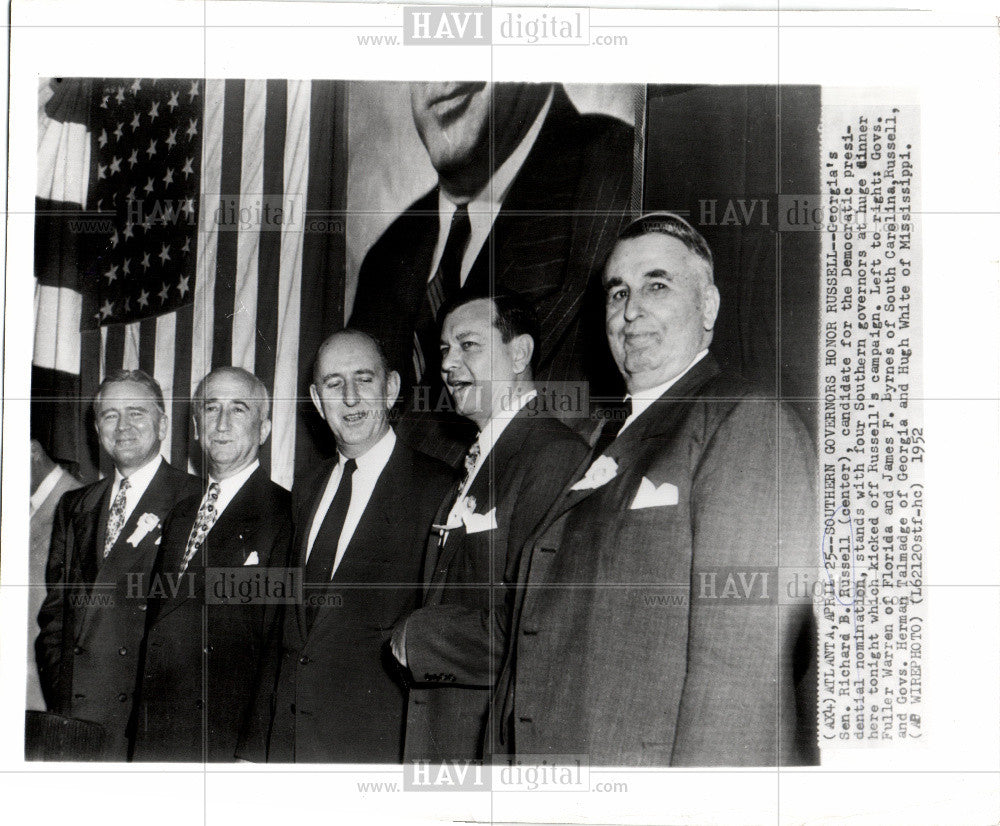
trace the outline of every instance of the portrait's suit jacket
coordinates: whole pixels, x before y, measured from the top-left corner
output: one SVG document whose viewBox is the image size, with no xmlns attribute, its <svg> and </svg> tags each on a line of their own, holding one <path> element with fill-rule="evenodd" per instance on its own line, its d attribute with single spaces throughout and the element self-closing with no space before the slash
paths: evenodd
<svg viewBox="0 0 1000 826">
<path fill-rule="evenodd" d="M 62 468 L 58 468 L 59 474 L 56 484 L 30 518 L 29 585 L 29 623 L 27 673 L 27 697 L 26 708 L 43 711 L 46 707 L 39 678 L 34 643 L 37 633 L 37 620 L 45 595 L 46 570 L 56 508 L 62 496 L 70 491 L 81 487 L 81 483 Z"/>
<path fill-rule="evenodd" d="M 253 577 L 246 569 L 252 565 L 263 579 L 269 568 L 287 568 L 292 534 L 289 493 L 270 480 L 262 467 L 254 471 L 215 522 L 183 575 L 179 574 L 187 542 L 201 502 L 201 493 L 183 500 L 170 515 L 152 578 L 146 637 L 141 660 L 133 729 L 135 761 L 233 762 L 238 735 L 250 707 L 268 635 L 276 633 L 280 607 L 255 596 L 248 601 L 231 597 L 218 582 L 229 576 L 217 569 L 228 569 L 236 576 Z"/>
<path fill-rule="evenodd" d="M 240 744 L 239 756 L 246 760 L 276 762 L 308 762 L 399 763 L 401 757 L 406 694 L 385 646 L 394 625 L 419 605 L 423 549 L 437 507 L 454 482 L 451 468 L 414 451 L 398 439 L 342 558 L 311 627 L 307 627 L 305 605 L 287 606 L 282 635 L 261 678 L 255 709 Z M 296 531 L 295 550 L 297 565 L 304 567 L 309 530 L 336 460 L 327 461 L 293 490 Z"/>
<path fill-rule="evenodd" d="M 502 609 L 508 608 L 509 588 L 515 583 L 521 550 L 532 532 L 589 453 L 589 445 L 550 413 L 523 407 L 502 432 L 470 486 L 468 496 L 474 498 L 477 519 L 450 531 L 442 548 L 436 534 L 429 537 L 426 569 L 427 591 L 423 606 L 405 621 L 405 644 L 408 667 L 415 686 L 410 689 L 404 757 L 407 763 L 413 760 L 469 760 L 482 758 L 490 696 L 507 644 L 507 626 Z M 455 497 L 449 494 L 438 513 L 435 524 L 445 524 Z"/>
<path fill-rule="evenodd" d="M 627 217 L 632 181 L 633 130 L 618 120 L 602 115 L 580 115 L 559 85 L 535 143 L 507 193 L 492 230 L 477 257 L 461 291 L 485 296 L 493 285 L 523 293 L 535 307 L 542 332 L 535 376 L 540 382 L 590 380 L 592 396 L 620 392 L 620 380 L 602 336 L 591 335 L 595 325 L 603 327 L 603 295 L 600 286 L 600 269 Z M 433 411 L 441 399 L 450 410 L 440 377 L 437 351 L 426 354 L 429 366 L 424 380 L 429 406 L 414 414 L 413 334 L 425 295 L 438 233 L 438 189 L 433 189 L 398 217 L 368 252 L 362 264 L 350 324 L 377 336 L 384 342 L 390 362 L 403 378 L 399 432 L 415 448 L 456 464 L 474 434 L 459 417 Z M 584 418 L 566 421 L 572 427 L 588 423 Z"/>
<path fill-rule="evenodd" d="M 519 754 L 588 754 L 594 765 L 772 765 L 816 762 L 812 598 L 792 604 L 775 604 L 774 595 L 798 569 L 817 570 L 819 549 L 814 522 L 813 451 L 801 423 L 773 398 L 754 397 L 745 383 L 721 377 L 712 356 L 707 356 L 625 429 L 603 453 L 618 465 L 612 479 L 591 490 L 567 491 L 543 522 L 522 559 L 511 646 L 495 696 L 496 745 Z M 765 573 L 770 600 L 762 600 Z"/>
<path fill-rule="evenodd" d="M 113 475 L 64 495 L 56 509 L 46 576 L 48 591 L 39 615 L 40 632 L 35 645 L 42 686 L 50 711 L 99 723 L 105 727 L 105 752 L 94 759 L 125 760 L 127 753 L 126 727 L 132 706 L 140 644 L 146 619 L 144 589 L 157 554 L 162 525 L 174 503 L 198 489 L 199 480 L 162 462 L 105 559 L 103 555 Z M 161 523 L 133 545 L 128 541 L 136 531 L 140 518 L 150 512 Z"/>
</svg>

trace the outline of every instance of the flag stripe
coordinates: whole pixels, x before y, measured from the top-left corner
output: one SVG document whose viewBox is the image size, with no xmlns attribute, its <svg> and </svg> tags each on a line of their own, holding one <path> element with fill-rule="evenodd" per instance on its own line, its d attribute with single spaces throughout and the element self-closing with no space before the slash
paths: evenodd
<svg viewBox="0 0 1000 826">
<path fill-rule="evenodd" d="M 156 318 L 151 318 L 138 322 L 139 334 L 139 344 L 138 367 L 150 375 L 154 375 L 155 367 L 155 348 L 157 332 Z"/>
<path fill-rule="evenodd" d="M 79 292 L 67 287 L 55 287 L 39 283 L 36 287 L 34 307 L 35 313 L 35 330 L 33 363 L 38 366 L 54 369 L 73 374 L 80 373 L 80 334 L 81 298 Z"/>
<path fill-rule="evenodd" d="M 241 210 L 239 229 L 237 236 L 237 260 L 235 294 L 232 325 L 232 364 L 254 373 L 258 283 L 258 258 L 261 230 L 260 220 L 264 201 L 263 179 L 264 157 L 264 137 L 266 102 L 266 82 L 262 80 L 248 80 L 246 84 L 243 119 L 243 144 L 240 192 Z M 243 223 L 244 211 L 250 219 L 249 223 Z"/>
<path fill-rule="evenodd" d="M 284 195 L 283 157 L 286 133 L 287 99 L 286 82 L 267 81 L 264 141 L 263 192 L 268 195 Z M 274 384 L 275 360 L 278 320 L 278 302 L 266 299 L 257 302 L 256 336 L 254 361 L 256 374 L 270 389 Z M 260 296 L 268 297 L 277 295 L 279 287 L 281 228 L 275 225 L 260 234 L 257 290 Z M 261 447 L 260 461 L 269 474 L 271 469 L 271 439 Z"/>
<path fill-rule="evenodd" d="M 176 312 L 163 315 L 152 321 L 144 321 L 143 333 L 146 329 L 145 324 L 152 326 L 152 363 L 150 371 L 162 389 L 167 413 L 172 417 L 173 411 L 174 363 L 175 359 L 174 344 L 177 317 Z M 170 458 L 173 438 L 173 430 L 171 425 L 168 429 L 161 448 L 161 454 Z M 141 352 L 146 348 L 142 345 Z"/>
<path fill-rule="evenodd" d="M 299 327 L 301 292 L 303 226 L 300 222 L 290 230 L 281 234 L 278 303 L 278 337 L 276 351 L 276 366 L 273 393 L 274 399 L 271 479 L 290 490 L 294 475 L 299 347 Z M 288 203 L 296 215 L 304 215 L 309 165 L 310 108 L 311 84 L 307 81 L 289 81 L 287 126 L 283 168 Z"/>
<path fill-rule="evenodd" d="M 189 389 L 192 395 L 197 384 L 208 371 L 212 358 L 212 324 L 214 313 L 218 228 L 211 213 L 218 204 L 222 153 L 224 80 L 205 80 L 205 106 L 202 136 L 202 178 L 199 203 L 199 234 L 197 248 L 197 270 L 190 346 Z M 178 349 L 178 356 L 189 356 Z M 182 332 L 178 323 L 178 342 Z"/>
<path fill-rule="evenodd" d="M 104 375 L 106 376 L 121 368 L 123 363 L 125 346 L 125 325 L 117 324 L 107 326 L 104 350 Z"/>
<path fill-rule="evenodd" d="M 134 322 L 129 324 L 125 325 L 124 335 L 125 335 L 123 356 L 122 361 L 122 368 L 128 370 L 134 370 L 139 368 L 139 322 Z"/>
<path fill-rule="evenodd" d="M 235 295 L 238 231 L 229 225 L 229 215 L 225 214 L 233 206 L 238 214 L 243 141 L 242 137 L 245 82 L 241 80 L 226 80 L 223 122 L 223 137 L 224 147 L 221 166 L 221 208 L 223 212 L 218 238 L 218 256 L 216 276 L 213 332 L 212 367 L 227 366 L 232 363 L 232 318 Z"/>
<path fill-rule="evenodd" d="M 174 333 L 175 337 L 172 418 L 171 430 L 172 434 L 171 457 L 171 464 L 178 468 L 187 468 L 188 464 L 190 426 L 189 422 L 190 400 L 192 381 L 192 361 L 195 355 L 201 352 L 193 343 L 193 330 L 196 306 L 187 306 L 177 310 L 175 314 L 176 321 Z"/>
</svg>

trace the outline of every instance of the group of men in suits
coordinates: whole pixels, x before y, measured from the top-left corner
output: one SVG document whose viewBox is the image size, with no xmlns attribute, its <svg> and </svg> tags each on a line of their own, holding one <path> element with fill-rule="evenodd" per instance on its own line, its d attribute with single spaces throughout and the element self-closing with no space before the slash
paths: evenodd
<svg viewBox="0 0 1000 826">
<path fill-rule="evenodd" d="M 381 763 L 588 754 L 595 765 L 770 765 L 815 762 L 811 604 L 778 602 L 775 590 L 788 572 L 811 566 L 813 483 L 808 439 L 796 417 L 778 400 L 721 371 L 708 351 L 719 306 L 711 251 L 695 228 L 669 213 L 622 221 L 631 181 L 631 130 L 609 117 L 579 115 L 560 86 L 431 82 L 412 86 L 413 119 L 439 177 L 439 185 L 397 219 L 365 257 L 350 325 L 325 340 L 315 358 L 310 400 L 336 441 L 336 455 L 296 481 L 290 496 L 267 479 L 256 458 L 270 431 L 268 391 L 253 375 L 232 366 L 211 371 L 194 396 L 194 417 L 208 475 L 198 481 L 158 457 L 167 422 L 159 387 L 139 371 L 108 376 L 94 404 L 102 446 L 115 465 L 115 475 L 64 496 L 56 510 L 37 648 L 42 685 L 50 710 L 103 725 L 102 759 Z M 557 380 L 585 381 L 597 396 L 615 384 L 627 387 L 628 417 L 600 432 L 587 410 L 553 411 L 538 386 Z M 235 571 L 298 584 L 295 599 L 214 599 L 214 586 Z M 727 580 L 771 583 L 752 599 L 716 599 Z M 102 606 L 102 591 L 120 598 Z"/>
</svg>

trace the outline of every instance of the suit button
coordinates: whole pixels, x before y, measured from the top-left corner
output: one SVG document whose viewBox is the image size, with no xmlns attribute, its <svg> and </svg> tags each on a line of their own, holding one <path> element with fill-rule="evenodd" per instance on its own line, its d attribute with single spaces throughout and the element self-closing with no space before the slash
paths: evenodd
<svg viewBox="0 0 1000 826">
<path fill-rule="evenodd" d="M 83 648 L 79 646 L 75 646 L 73 650 L 74 650 L 74 654 L 79 655 L 83 653 Z"/>
<path fill-rule="evenodd" d="M 74 699 L 85 699 L 87 695 L 80 693 L 75 693 L 74 695 Z"/>
<path fill-rule="evenodd" d="M 204 707 L 204 705 L 203 701 L 199 699 L 200 700 L 197 700 L 195 704 L 196 708 L 200 710 Z"/>
<path fill-rule="evenodd" d="M 123 647 L 118 650 L 119 655 L 123 656 L 127 655 L 127 648 Z"/>
<path fill-rule="evenodd" d="M 306 655 L 304 655 L 300 657 L 299 662 L 300 664 L 305 665 L 309 663 L 311 659 Z"/>
<path fill-rule="evenodd" d="M 123 703 L 127 701 L 128 698 L 126 693 L 122 692 L 117 695 L 117 697 L 118 701 Z"/>
<path fill-rule="evenodd" d="M 206 654 L 212 653 L 214 651 L 214 647 L 210 645 L 203 649 L 203 652 Z"/>
<path fill-rule="evenodd" d="M 555 553 L 557 548 L 552 547 L 539 547 L 538 550 L 541 553 Z"/>
<path fill-rule="evenodd" d="M 539 634 L 537 629 L 526 628 L 521 630 L 524 636 L 533 636 Z"/>
<path fill-rule="evenodd" d="M 534 720 L 530 717 L 525 717 L 523 716 L 518 718 L 518 721 L 525 724 L 530 723 Z"/>
</svg>

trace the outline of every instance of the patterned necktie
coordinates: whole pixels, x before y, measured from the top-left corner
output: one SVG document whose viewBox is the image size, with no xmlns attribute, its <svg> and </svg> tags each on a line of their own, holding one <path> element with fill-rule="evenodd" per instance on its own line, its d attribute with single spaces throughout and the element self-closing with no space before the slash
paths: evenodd
<svg viewBox="0 0 1000 826">
<path fill-rule="evenodd" d="M 123 478 L 110 508 L 107 526 L 106 538 L 102 557 L 107 557 L 118 538 L 124 525 L 125 521 L 126 493 L 130 487 L 130 483 L 127 478 Z"/>
<path fill-rule="evenodd" d="M 469 449 L 464 460 L 465 474 L 459 489 L 460 491 L 464 489 L 476 467 L 481 451 L 480 441 L 476 440 Z"/>
<path fill-rule="evenodd" d="M 193 557 L 202 544 L 207 534 L 211 529 L 217 517 L 216 505 L 221 489 L 219 482 L 211 482 L 204 496 L 198 511 L 195 522 L 189 535 L 183 559 L 180 566 L 180 574 L 184 573 Z"/>
<path fill-rule="evenodd" d="M 437 313 L 444 303 L 461 290 L 461 271 L 462 263 L 471 232 L 471 227 L 467 204 L 459 204 L 453 214 L 444 250 L 437 270 L 428 284 L 424 301 L 414 334 L 414 362 L 415 374 L 418 381 L 432 370 L 436 371 L 435 355 L 438 351 Z"/>
</svg>

